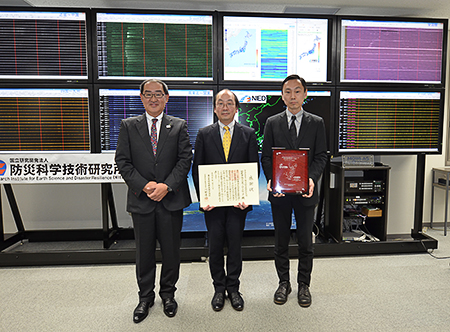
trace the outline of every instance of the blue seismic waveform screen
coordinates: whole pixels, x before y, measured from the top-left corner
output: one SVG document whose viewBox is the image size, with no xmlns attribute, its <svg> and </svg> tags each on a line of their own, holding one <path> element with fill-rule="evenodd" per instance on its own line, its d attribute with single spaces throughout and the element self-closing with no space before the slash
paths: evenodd
<svg viewBox="0 0 450 332">
<path fill-rule="evenodd" d="M 261 30 L 261 78 L 282 79 L 288 75 L 288 34 L 287 30 Z"/>
<path fill-rule="evenodd" d="M 137 91 L 137 95 L 128 95 L 125 93 L 122 95 L 100 95 L 100 114 L 101 136 L 101 143 L 102 151 L 112 150 L 116 150 L 121 120 L 126 118 L 143 114 L 145 110 Z M 197 133 L 199 129 L 212 123 L 213 119 L 213 99 L 211 90 L 211 95 L 187 95 L 183 96 L 177 95 L 171 95 L 165 109 L 166 114 L 184 119 L 187 121 L 190 139 L 192 146 L 194 146 Z"/>
</svg>

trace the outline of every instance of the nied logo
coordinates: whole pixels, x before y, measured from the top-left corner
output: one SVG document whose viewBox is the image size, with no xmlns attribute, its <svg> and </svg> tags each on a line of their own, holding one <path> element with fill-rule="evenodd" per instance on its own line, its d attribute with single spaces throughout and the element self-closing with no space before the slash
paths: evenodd
<svg viewBox="0 0 450 332">
<path fill-rule="evenodd" d="M 239 100 L 240 103 L 263 103 L 267 101 L 267 96 L 265 95 L 246 95 Z"/>
<path fill-rule="evenodd" d="M 0 161 L 0 176 L 3 176 L 6 172 L 7 167 L 5 162 L 1 160 Z"/>
<path fill-rule="evenodd" d="M 251 102 L 251 96 L 246 96 L 242 97 L 239 101 L 241 103 L 247 103 Z"/>
</svg>

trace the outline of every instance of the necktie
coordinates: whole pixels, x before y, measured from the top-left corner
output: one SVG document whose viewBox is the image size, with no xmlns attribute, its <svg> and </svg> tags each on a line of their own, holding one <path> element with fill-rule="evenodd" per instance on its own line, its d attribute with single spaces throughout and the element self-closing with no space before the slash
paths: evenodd
<svg viewBox="0 0 450 332">
<path fill-rule="evenodd" d="M 156 122 L 159 120 L 155 118 L 151 120 L 153 121 L 151 128 L 151 142 L 154 155 L 156 155 L 157 147 L 157 133 Z"/>
<path fill-rule="evenodd" d="M 291 139 L 294 144 L 297 138 L 297 132 L 295 124 L 296 117 L 294 114 L 291 118 L 291 122 L 289 127 L 289 131 L 291 138 Z"/>
<path fill-rule="evenodd" d="M 231 136 L 230 131 L 228 126 L 224 126 L 225 132 L 223 136 L 223 142 L 222 140 L 225 157 L 225 160 L 228 161 L 228 157 L 231 144 Z"/>
</svg>

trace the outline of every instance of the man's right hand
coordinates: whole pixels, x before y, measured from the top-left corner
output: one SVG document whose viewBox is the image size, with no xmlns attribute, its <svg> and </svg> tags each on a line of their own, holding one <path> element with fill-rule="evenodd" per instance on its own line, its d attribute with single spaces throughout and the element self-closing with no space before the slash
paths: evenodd
<svg viewBox="0 0 450 332">
<path fill-rule="evenodd" d="M 201 207 L 201 209 L 203 209 L 205 211 L 210 211 L 216 207 L 208 205 L 205 207 Z"/>
<path fill-rule="evenodd" d="M 155 181 L 151 181 L 149 182 L 144 186 L 143 191 L 148 195 L 149 195 L 155 190 L 156 186 L 157 183 Z"/>
<path fill-rule="evenodd" d="M 269 192 L 273 192 L 271 186 L 271 180 L 269 180 L 267 184 L 267 189 Z M 286 194 L 278 193 L 274 193 L 273 196 L 277 198 L 280 197 L 284 197 L 285 195 Z"/>
</svg>

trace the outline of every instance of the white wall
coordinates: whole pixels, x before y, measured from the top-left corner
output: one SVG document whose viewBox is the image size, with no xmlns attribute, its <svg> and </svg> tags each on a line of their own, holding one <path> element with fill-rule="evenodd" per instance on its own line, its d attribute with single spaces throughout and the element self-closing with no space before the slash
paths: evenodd
<svg viewBox="0 0 450 332">
<path fill-rule="evenodd" d="M 12 185 L 12 186 L 26 231 L 27 230 L 66 229 L 102 228 L 101 201 L 101 184 L 74 184 L 22 185 Z M 115 184 L 113 188 L 115 199 L 116 210 L 120 227 L 131 227 L 131 218 L 125 210 L 126 192 L 126 188 L 125 184 Z M 4 190 L 2 188 L 2 202 L 5 233 L 13 233 L 17 231 L 13 218 Z"/>
</svg>

